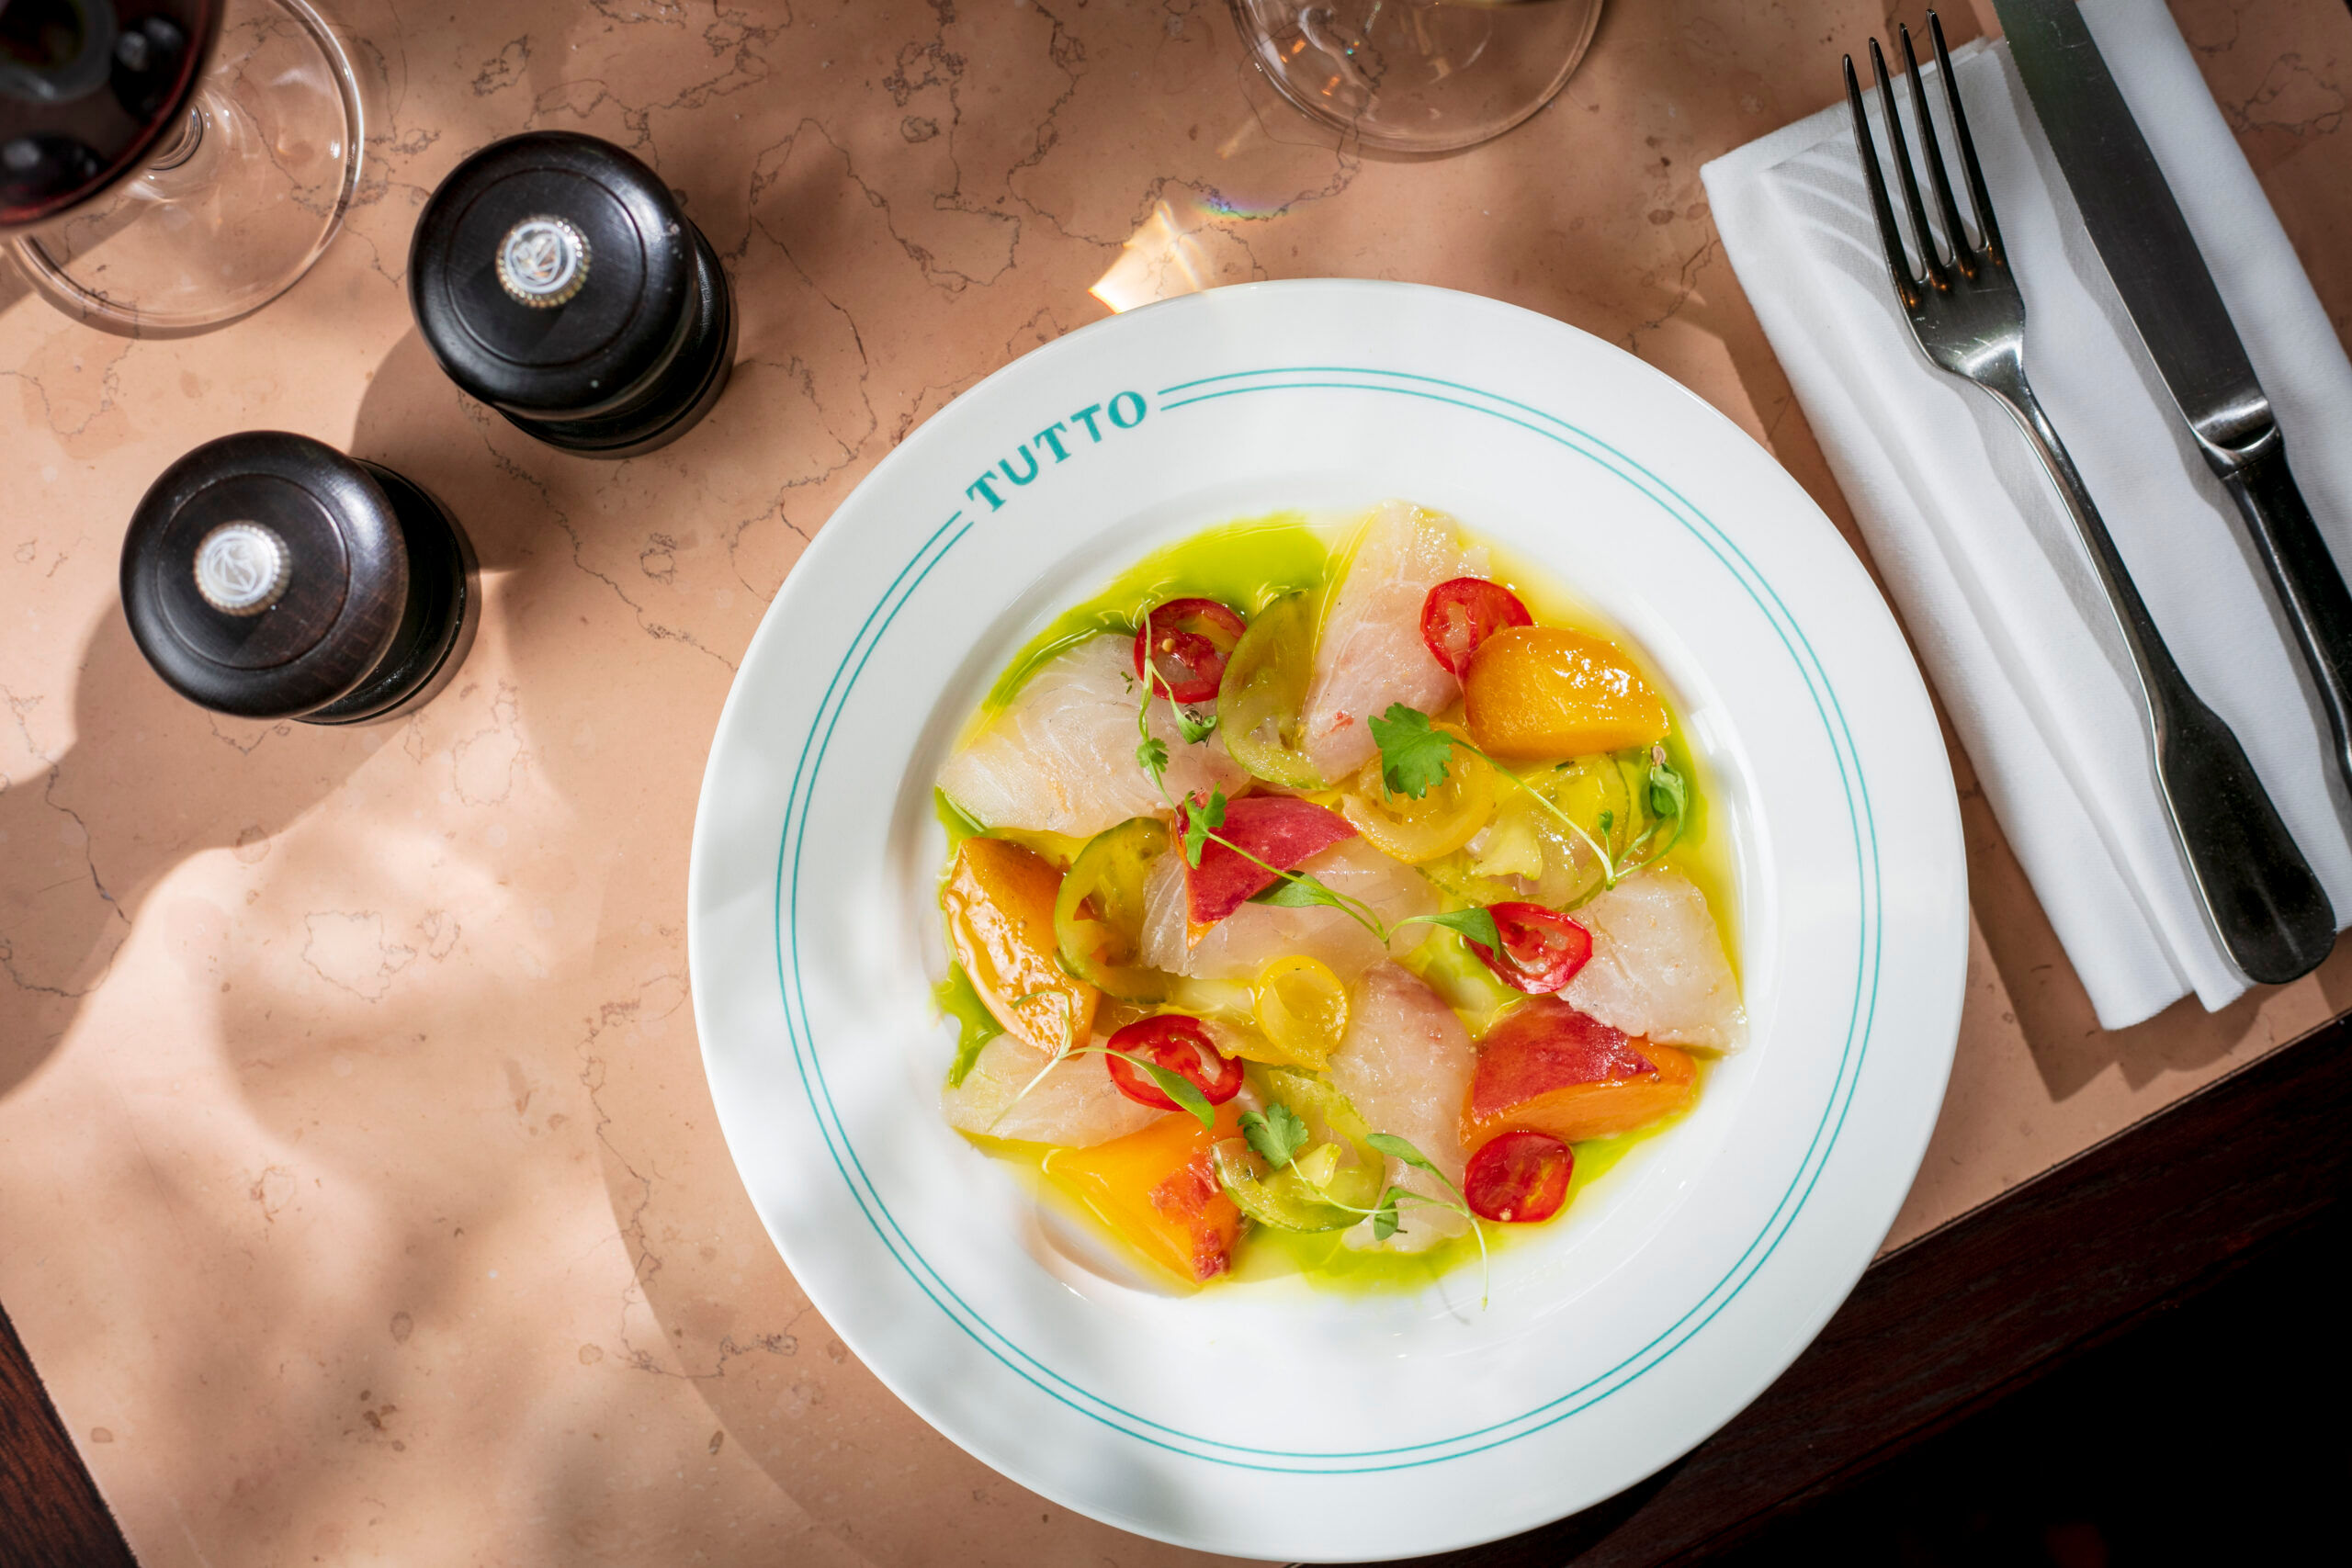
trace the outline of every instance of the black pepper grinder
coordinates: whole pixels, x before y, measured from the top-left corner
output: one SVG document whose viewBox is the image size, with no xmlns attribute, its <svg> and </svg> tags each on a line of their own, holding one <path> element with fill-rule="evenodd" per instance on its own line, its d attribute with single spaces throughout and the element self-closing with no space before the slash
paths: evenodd
<svg viewBox="0 0 2352 1568">
<path fill-rule="evenodd" d="M 729 375 L 737 333 L 731 291 L 716 253 L 650 167 L 601 139 L 542 130 L 495 142 L 459 164 L 429 198 L 413 234 L 409 266 L 410 300 L 424 342 L 458 386 L 541 441 L 582 456 L 622 457 L 651 450 L 681 436 L 716 402 Z"/>
<path fill-rule="evenodd" d="M 427 702 L 453 675 L 471 644 L 480 601 L 476 559 L 463 530 L 430 495 L 399 474 L 297 434 L 254 431 L 219 438 L 192 450 L 159 476 L 136 510 L 124 543 L 119 582 L 127 621 L 140 649 L 167 683 L 198 705 L 239 716 L 335 725 L 387 718 Z"/>
</svg>

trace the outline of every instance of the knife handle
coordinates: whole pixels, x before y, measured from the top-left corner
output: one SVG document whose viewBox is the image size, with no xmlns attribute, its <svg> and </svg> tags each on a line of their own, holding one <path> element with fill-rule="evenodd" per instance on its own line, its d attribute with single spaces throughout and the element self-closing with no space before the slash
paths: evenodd
<svg viewBox="0 0 2352 1568">
<path fill-rule="evenodd" d="M 2026 434 L 2066 507 L 2105 592 L 2115 624 L 2132 657 L 2148 713 L 2155 782 L 2191 884 L 2223 953 L 2249 980 L 2265 984 L 2285 984 L 2314 969 L 2330 953 L 2338 927 L 2330 901 L 2228 724 L 2200 700 L 2177 666 L 2060 435 L 2042 409 L 2013 352 L 2006 362 L 1987 355 L 1972 374 L 2007 407 Z"/>
<path fill-rule="evenodd" d="M 2352 789 L 2352 595 L 2294 480 L 2286 457 L 2283 438 L 2276 435 L 2222 478 L 2242 513 L 2248 532 L 2266 566 L 2317 689 L 2332 731 L 2336 765 Z"/>
</svg>

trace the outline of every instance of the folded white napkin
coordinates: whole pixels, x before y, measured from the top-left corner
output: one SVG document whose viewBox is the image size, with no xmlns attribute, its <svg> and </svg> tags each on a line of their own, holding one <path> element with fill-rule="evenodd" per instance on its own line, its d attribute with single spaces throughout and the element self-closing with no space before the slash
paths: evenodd
<svg viewBox="0 0 2352 1568">
<path fill-rule="evenodd" d="M 1844 103 L 1707 164 L 1702 175 L 1726 251 L 1839 481 L 1998 818 L 2106 1028 L 2138 1022 L 2190 990 L 2215 1010 L 2246 988 L 2204 923 L 2159 802 L 2131 665 L 2071 524 L 2012 423 L 1985 393 L 1928 367 L 1897 310 Z M 2200 696 L 2233 727 L 2344 922 L 2352 922 L 2352 852 L 2332 785 L 2326 726 L 2228 495 L 2208 471 L 2114 293 L 2002 44 L 1978 43 L 1956 52 L 1953 64 L 1999 225 L 2028 306 L 2027 367 L 2181 667 Z M 2086 0 L 2081 8 L 2198 241 L 2284 431 L 2294 473 L 2339 562 L 2352 560 L 2352 365 L 2161 0 Z M 1927 84 L 1948 158 L 1955 147 L 1931 64 Z M 1875 93 L 1869 95 L 1874 135 L 1888 153 Z"/>
</svg>

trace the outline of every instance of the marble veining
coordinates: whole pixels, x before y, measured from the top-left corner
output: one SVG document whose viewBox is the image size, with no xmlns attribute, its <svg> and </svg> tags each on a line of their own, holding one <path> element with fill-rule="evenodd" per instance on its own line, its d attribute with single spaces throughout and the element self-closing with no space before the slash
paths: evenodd
<svg viewBox="0 0 2352 1568">
<path fill-rule="evenodd" d="M 1844 527 L 1849 515 L 1713 238 L 1700 164 L 1835 98 L 1837 58 L 1915 0 L 1678 0 L 1610 6 L 1587 62 L 1553 106 L 1501 141 L 1436 162 L 1370 156 L 1319 133 L 1256 85 L 1216 0 L 604 0 L 435 6 L 349 0 L 334 8 L 370 90 L 367 178 L 347 228 L 313 276 L 262 315 L 207 337 L 138 343 L 95 334 L 0 284 L 0 1292 L 144 1563 L 1149 1563 L 1188 1558 L 1046 1505 L 960 1453 L 881 1389 L 795 1288 L 746 1203 L 715 1126 L 693 1035 L 684 942 L 685 852 L 705 749 L 740 651 L 806 543 L 876 461 L 966 386 L 1114 306 L 1249 278 L 1336 275 L 1438 282 L 1526 304 L 1616 342 L 1689 384 L 1769 446 Z M 187 447 L 244 428 L 298 429 L 412 476 L 462 517 L 482 555 L 487 614 L 468 667 L 435 704 L 402 723 L 351 732 L 228 720 L 181 703 L 139 660 L 114 597 L 118 547 L 135 499 Z M 668 180 L 734 276 L 743 317 L 735 380 L 709 420 L 671 448 L 616 465 L 558 455 L 455 391 L 416 338 L 401 288 L 409 233 L 424 197 L 471 150 L 532 127 L 582 130 L 628 146 Z M 1959 756 L 1975 918 L 1960 1069 L 1928 1162 L 1891 1240 L 1915 1235 L 2352 1003 L 2352 959 L 2211 1017 L 2183 1007 L 2123 1035 L 2101 1035 Z M 2174 9 L 2342 332 L 2352 328 L 2352 15 L 2304 0 L 2177 0 Z"/>
</svg>

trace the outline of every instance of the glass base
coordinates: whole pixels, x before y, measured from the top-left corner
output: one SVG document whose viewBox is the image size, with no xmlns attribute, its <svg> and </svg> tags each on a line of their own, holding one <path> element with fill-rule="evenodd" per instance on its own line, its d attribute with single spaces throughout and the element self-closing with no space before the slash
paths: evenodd
<svg viewBox="0 0 2352 1568">
<path fill-rule="evenodd" d="M 1306 114 L 1354 138 L 1363 145 L 1409 154 L 1455 151 L 1496 137 L 1530 118 L 1559 91 L 1585 53 L 1599 20 L 1600 0 L 1229 0 L 1243 39 L 1261 72 L 1283 97 Z"/>
<path fill-rule="evenodd" d="M 61 309 L 103 330 L 136 336 L 178 336 L 242 318 L 284 293 L 310 268 L 334 235 L 357 187 L 364 138 L 359 87 L 345 51 L 305 0 L 229 0 L 212 61 L 187 111 L 184 129 L 154 163 L 102 199 L 13 246 L 21 268 L 38 290 Z"/>
</svg>

